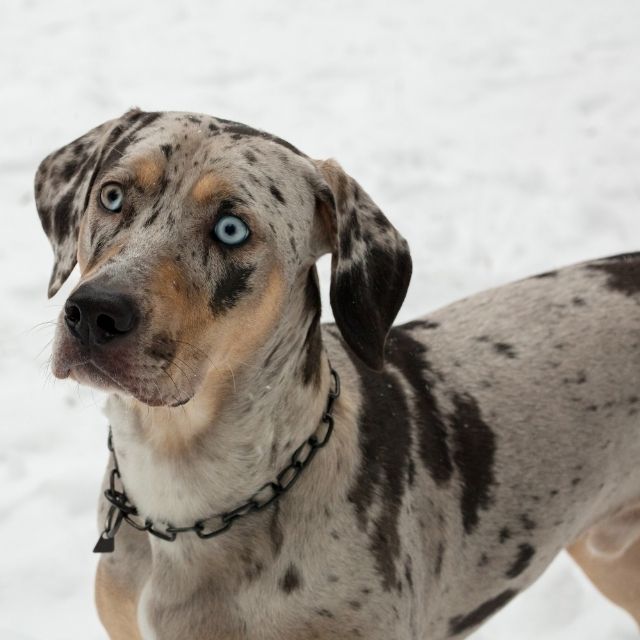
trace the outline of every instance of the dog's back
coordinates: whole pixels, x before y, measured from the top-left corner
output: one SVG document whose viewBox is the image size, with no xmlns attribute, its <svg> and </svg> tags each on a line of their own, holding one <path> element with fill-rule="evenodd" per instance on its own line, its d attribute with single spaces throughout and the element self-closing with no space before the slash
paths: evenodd
<svg viewBox="0 0 640 640">
<path fill-rule="evenodd" d="M 640 498 L 638 459 L 640 455 L 640 258 L 640 254 L 610 258 L 562 269 L 475 295 L 414 322 L 393 328 L 387 343 L 387 364 L 382 374 L 369 371 L 355 360 L 361 394 L 360 443 L 363 455 L 359 490 L 352 491 L 364 527 L 378 509 L 392 517 L 382 521 L 384 528 L 370 527 L 371 545 L 383 555 L 394 556 L 393 540 L 398 539 L 412 569 L 416 602 L 430 602 L 425 622 L 434 637 L 443 637 L 445 623 L 449 633 L 465 635 L 539 576 L 556 554 L 599 520 Z M 395 479 L 384 475 L 387 468 L 397 470 Z M 397 498 L 400 487 L 405 493 L 400 503 Z M 392 584 L 394 570 L 389 569 L 388 582 Z"/>
</svg>

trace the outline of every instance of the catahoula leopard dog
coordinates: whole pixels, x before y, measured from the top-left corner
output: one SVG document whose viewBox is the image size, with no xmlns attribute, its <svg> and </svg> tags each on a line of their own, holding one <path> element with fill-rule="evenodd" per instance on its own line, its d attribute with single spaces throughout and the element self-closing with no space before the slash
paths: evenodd
<svg viewBox="0 0 640 640">
<path fill-rule="evenodd" d="M 556 555 L 566 547 L 603 594 L 640 618 L 640 255 L 610 257 L 550 272 L 473 296 L 408 324 L 391 327 L 410 283 L 411 261 L 407 244 L 363 189 L 335 161 L 314 161 L 280 138 L 228 120 L 186 113 L 153 113 L 131 110 L 49 155 L 38 168 L 35 184 L 37 210 L 56 256 L 48 295 L 54 295 L 78 263 L 81 277 L 62 309 L 53 348 L 53 374 L 106 390 L 111 449 L 99 512 L 101 558 L 95 583 L 98 613 L 111 638 L 246 640 L 357 638 L 388 640 L 464 638 L 536 580 Z M 336 324 L 321 325 L 317 259 L 332 254 L 330 301 Z"/>
</svg>

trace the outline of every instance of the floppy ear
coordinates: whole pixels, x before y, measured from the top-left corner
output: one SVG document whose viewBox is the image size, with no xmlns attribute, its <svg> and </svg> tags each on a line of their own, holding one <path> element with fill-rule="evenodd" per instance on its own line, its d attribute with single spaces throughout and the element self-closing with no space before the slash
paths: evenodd
<svg viewBox="0 0 640 640">
<path fill-rule="evenodd" d="M 330 160 L 315 163 L 324 180 L 317 193 L 330 240 L 332 255 L 332 268 L 330 300 L 336 323 L 349 347 L 370 368 L 380 370 L 384 363 L 384 346 L 388 332 L 404 300 L 411 276 L 412 263 L 407 242 L 392 225 L 358 183 L 344 172 L 337 162 Z"/>
<path fill-rule="evenodd" d="M 48 296 L 52 297 L 67 279 L 76 263 L 78 233 L 81 219 L 87 207 L 89 195 L 96 176 L 102 164 L 111 157 L 121 156 L 125 142 L 130 143 L 135 132 L 160 115 L 144 112 L 133 108 L 120 118 L 106 122 L 46 157 L 40 164 L 35 177 L 35 200 L 42 226 L 53 248 L 54 254 L 54 266 L 48 289 Z"/>
</svg>

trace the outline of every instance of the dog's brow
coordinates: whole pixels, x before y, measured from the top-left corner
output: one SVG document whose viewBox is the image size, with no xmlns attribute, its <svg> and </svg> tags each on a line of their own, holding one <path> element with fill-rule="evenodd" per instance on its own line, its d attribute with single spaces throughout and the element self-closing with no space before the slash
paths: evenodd
<svg viewBox="0 0 640 640">
<path fill-rule="evenodd" d="M 159 183 L 164 173 L 166 163 L 162 157 L 144 157 L 135 161 L 133 166 L 134 172 L 134 177 L 139 186 L 144 190 L 150 189 Z"/>
<path fill-rule="evenodd" d="M 199 203 L 203 203 L 215 196 L 222 198 L 229 198 L 233 195 L 230 183 L 217 173 L 210 172 L 203 175 L 197 180 L 192 188 L 192 195 L 195 201 Z"/>
</svg>

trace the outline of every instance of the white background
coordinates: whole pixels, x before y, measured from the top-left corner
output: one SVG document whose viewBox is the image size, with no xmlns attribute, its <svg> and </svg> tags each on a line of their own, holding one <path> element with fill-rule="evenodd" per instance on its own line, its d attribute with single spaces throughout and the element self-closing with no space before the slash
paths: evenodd
<svg viewBox="0 0 640 640">
<path fill-rule="evenodd" d="M 68 287 L 52 301 L 45 300 L 52 255 L 35 213 L 31 185 L 36 165 L 46 153 L 130 107 L 200 111 L 245 122 L 283 136 L 315 158 L 334 156 L 357 178 L 410 241 L 416 272 L 400 318 L 404 321 L 462 296 L 538 271 L 597 256 L 640 249 L 640 5 L 634 0 L 507 0 L 376 1 L 122 2 L 28 0 L 2 3 L 0 12 L 0 639 L 104 639 L 92 605 L 94 510 L 105 457 L 106 427 L 99 394 L 52 380 L 47 368 L 52 326 Z M 474 636 L 479 640 L 624 640 L 638 637 L 629 618 L 597 595 L 565 556 L 561 556 L 537 584 Z M 321 275 L 326 286 L 328 264 L 323 261 Z"/>
</svg>

